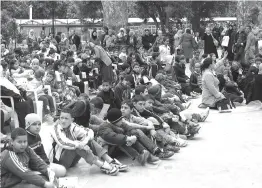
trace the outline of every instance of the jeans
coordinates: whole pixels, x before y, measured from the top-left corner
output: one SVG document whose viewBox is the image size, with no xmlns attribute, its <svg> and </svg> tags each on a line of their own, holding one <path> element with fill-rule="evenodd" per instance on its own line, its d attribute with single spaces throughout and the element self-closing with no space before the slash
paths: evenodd
<svg viewBox="0 0 262 188">
<path fill-rule="evenodd" d="M 62 165 L 67 169 L 76 165 L 81 158 L 85 158 L 84 159 L 87 163 L 91 165 L 100 158 L 108 152 L 94 140 L 91 140 L 88 144 L 89 147 L 91 147 L 87 150 L 82 149 L 70 150 L 63 150 L 63 151 L 59 160 L 58 163 Z"/>
<path fill-rule="evenodd" d="M 136 136 L 138 141 L 151 153 L 154 154 L 154 152 L 157 148 L 157 147 L 150 138 L 145 135 L 144 132 L 139 129 L 133 129 L 129 131 L 128 130 L 127 135 L 131 136 L 132 135 Z"/>
<path fill-rule="evenodd" d="M 40 96 L 39 96 L 38 100 L 43 101 L 43 111 L 45 115 L 51 113 L 49 112 L 54 112 L 55 110 L 54 102 L 52 96 L 46 95 L 42 95 Z M 49 107 L 51 109 L 48 109 L 48 105 Z"/>
<path fill-rule="evenodd" d="M 175 142 L 175 135 L 171 130 L 170 133 L 167 133 L 163 130 L 165 129 L 160 129 L 155 131 L 157 132 L 156 136 L 156 140 L 162 142 L 163 145 L 166 145 L 171 144 Z"/>
<path fill-rule="evenodd" d="M 127 155 L 134 160 L 135 159 L 144 151 L 142 150 L 145 150 L 144 146 L 137 140 L 133 145 L 129 146 L 125 145 L 121 145 L 113 144 L 104 140 L 103 138 L 99 137 L 97 139 L 98 143 L 104 147 L 107 147 L 108 149 L 108 145 L 120 147 L 118 148 L 125 153 Z"/>
</svg>

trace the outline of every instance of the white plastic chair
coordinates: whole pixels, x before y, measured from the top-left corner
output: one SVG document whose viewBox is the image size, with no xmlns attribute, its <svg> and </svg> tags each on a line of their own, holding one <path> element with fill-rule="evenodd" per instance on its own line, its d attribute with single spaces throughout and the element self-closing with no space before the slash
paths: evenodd
<svg viewBox="0 0 262 188">
<path fill-rule="evenodd" d="M 6 98 L 10 100 L 11 102 L 11 107 L 13 111 L 12 116 L 14 123 L 15 128 L 19 127 L 18 115 L 17 114 L 14 107 L 14 101 L 13 97 L 9 96 L 0 96 L 2 98 Z"/>
<path fill-rule="evenodd" d="M 41 117 L 41 121 L 42 123 L 43 113 L 43 101 L 39 101 L 38 98 L 37 92 L 34 90 L 27 90 L 27 92 L 29 92 L 33 93 L 35 101 L 34 99 L 34 112 L 39 115 L 40 119 Z"/>
</svg>

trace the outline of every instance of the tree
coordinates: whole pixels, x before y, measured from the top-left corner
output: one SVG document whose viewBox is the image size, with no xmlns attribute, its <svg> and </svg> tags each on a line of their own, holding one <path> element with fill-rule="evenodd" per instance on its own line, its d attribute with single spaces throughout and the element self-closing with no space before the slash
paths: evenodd
<svg viewBox="0 0 262 188">
<path fill-rule="evenodd" d="M 77 11 L 77 17 L 83 20 L 83 19 L 87 18 L 91 18 L 94 23 L 95 18 L 96 19 L 101 18 L 103 17 L 102 10 L 102 5 L 101 1 L 76 1 L 75 3 L 74 1 Z"/>
<path fill-rule="evenodd" d="M 129 11 L 129 3 L 131 2 L 123 1 L 102 1 L 103 13 L 103 22 L 104 26 L 107 26 L 112 29 L 117 30 L 122 27 L 126 27 L 128 23 Z"/>
<path fill-rule="evenodd" d="M 137 1 L 135 7 L 136 11 L 137 9 L 137 14 L 139 17 L 144 19 L 151 18 L 153 19 L 157 28 L 159 28 L 159 23 L 157 22 L 157 18 L 159 18 L 162 31 L 165 33 L 167 28 L 170 28 L 170 18 L 179 19 L 180 19 L 186 16 L 187 8 L 189 2 L 181 1 L 178 2 L 174 1 L 175 2 L 169 1 Z"/>
</svg>

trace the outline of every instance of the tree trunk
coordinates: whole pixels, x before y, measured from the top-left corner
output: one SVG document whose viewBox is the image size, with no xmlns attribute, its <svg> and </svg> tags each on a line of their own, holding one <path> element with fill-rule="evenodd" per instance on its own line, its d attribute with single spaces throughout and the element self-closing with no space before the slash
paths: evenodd
<svg viewBox="0 0 262 188">
<path fill-rule="evenodd" d="M 159 24 L 156 17 L 154 15 L 152 16 L 151 16 L 154 21 L 154 22 L 158 31 L 159 28 Z"/>
<path fill-rule="evenodd" d="M 114 30 L 118 30 L 122 27 L 126 27 L 128 23 L 128 2 L 124 1 L 102 1 L 103 11 L 103 25 L 113 29 Z"/>
<path fill-rule="evenodd" d="M 192 29 L 195 33 L 195 31 L 199 31 L 200 27 L 200 11 L 199 7 L 198 2 L 194 1 L 192 1 L 192 9 L 193 15 L 191 19 Z"/>
</svg>

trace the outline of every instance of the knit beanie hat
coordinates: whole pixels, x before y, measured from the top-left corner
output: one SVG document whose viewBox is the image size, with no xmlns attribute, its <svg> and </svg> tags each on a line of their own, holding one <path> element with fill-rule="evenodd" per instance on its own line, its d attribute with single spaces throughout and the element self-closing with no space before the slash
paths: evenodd
<svg viewBox="0 0 262 188">
<path fill-rule="evenodd" d="M 41 122 L 41 120 L 39 116 L 40 115 L 38 115 L 34 113 L 32 113 L 28 114 L 25 118 L 25 122 L 26 126 L 25 129 L 28 129 L 32 123 L 37 122 Z"/>
<path fill-rule="evenodd" d="M 109 110 L 107 114 L 107 118 L 109 122 L 113 123 L 117 123 L 118 122 L 123 118 L 122 114 L 120 110 L 116 108 L 113 108 Z"/>
</svg>

